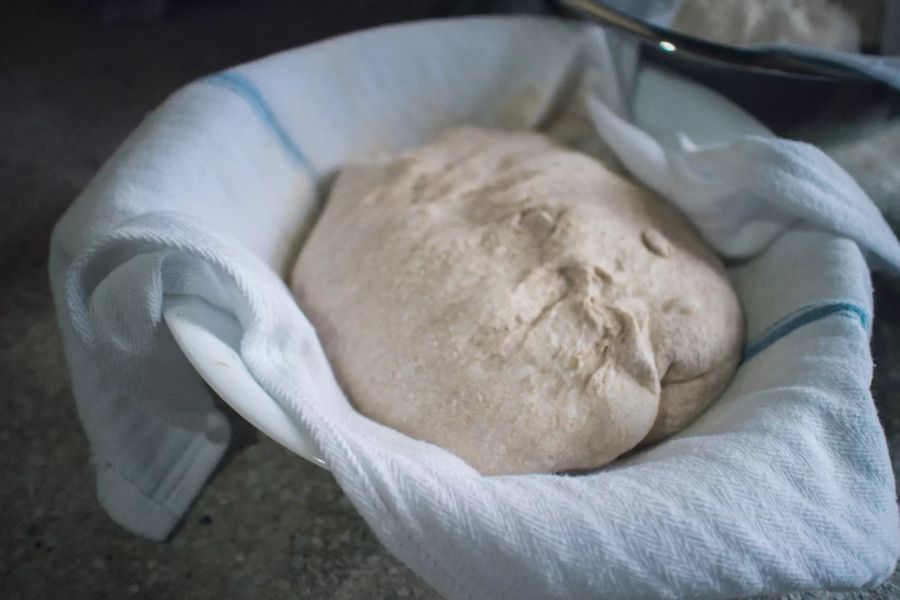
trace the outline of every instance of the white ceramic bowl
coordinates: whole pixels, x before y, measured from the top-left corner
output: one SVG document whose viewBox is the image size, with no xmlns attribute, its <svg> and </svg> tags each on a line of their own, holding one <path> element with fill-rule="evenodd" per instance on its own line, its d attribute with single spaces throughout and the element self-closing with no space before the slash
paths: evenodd
<svg viewBox="0 0 900 600">
<path fill-rule="evenodd" d="M 239 353 L 241 330 L 234 318 L 196 297 L 166 296 L 163 312 L 164 318 L 178 344 L 192 365 L 211 388 L 239 414 L 254 426 L 287 449 L 321 467 L 327 468 L 310 436 L 298 428 L 275 400 L 259 385 L 242 360 Z"/>
</svg>

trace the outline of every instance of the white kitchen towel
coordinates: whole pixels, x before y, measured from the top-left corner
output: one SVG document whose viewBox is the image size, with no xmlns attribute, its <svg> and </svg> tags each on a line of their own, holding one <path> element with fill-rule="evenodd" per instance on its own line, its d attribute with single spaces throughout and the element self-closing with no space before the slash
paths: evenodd
<svg viewBox="0 0 900 600">
<path fill-rule="evenodd" d="M 385 546 L 448 598 L 722 598 L 809 588 L 875 585 L 892 571 L 900 549 L 900 528 L 887 446 L 868 390 L 873 367 L 867 344 L 873 306 L 866 255 L 879 265 L 900 269 L 900 245 L 863 192 L 821 153 L 809 146 L 771 138 L 722 100 L 661 73 L 636 74 L 636 49 L 587 26 L 535 18 L 476 18 L 381 28 L 290 51 L 199 80 L 174 94 L 133 133 L 61 219 L 51 240 L 51 280 L 80 417 L 90 439 L 100 501 L 118 523 L 151 539 L 165 539 L 202 486 L 228 444 L 229 426 L 175 344 L 160 315 L 167 294 L 192 294 L 234 315 L 244 329 L 240 355 L 262 387 L 311 433 L 339 484 Z M 723 398 L 681 434 L 591 474 L 483 477 L 442 449 L 404 436 L 358 415 L 338 387 L 313 330 L 283 282 L 327 180 L 342 164 L 381 150 L 401 149 L 423 142 L 448 125 L 463 123 L 508 127 L 546 127 L 577 146 L 614 154 L 634 175 L 678 204 L 728 260 L 745 309 L 749 335 L 744 361 Z"/>
</svg>

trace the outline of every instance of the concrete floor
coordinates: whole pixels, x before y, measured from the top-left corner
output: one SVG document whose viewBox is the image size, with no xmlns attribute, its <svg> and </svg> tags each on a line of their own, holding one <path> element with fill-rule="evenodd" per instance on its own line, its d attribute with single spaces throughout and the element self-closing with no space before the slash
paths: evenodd
<svg viewBox="0 0 900 600">
<path fill-rule="evenodd" d="M 142 541 L 110 522 L 96 502 L 87 446 L 74 410 L 46 280 L 46 244 L 52 223 L 129 131 L 172 90 L 200 75 L 278 50 L 372 23 L 374 2 L 346 2 L 358 10 L 324 10 L 335 3 L 262 1 L 176 3 L 174 11 L 164 23 L 104 25 L 78 2 L 32 2 L 6 9 L 0 32 L 0 352 L 0 533 L 0 595 L 4 598 L 433 598 L 436 594 L 379 545 L 329 476 L 244 427 L 238 446 L 204 492 L 173 539 L 163 545 Z M 880 310 L 873 342 L 877 354 L 876 395 L 895 455 L 900 448 L 900 310 Z M 795 595 L 790 598 L 871 599 L 900 598 L 900 575 L 876 590 L 860 593 Z M 428 3 L 378 3 L 379 21 L 424 16 Z M 879 308 L 900 307 L 900 288 L 895 281 L 879 280 Z"/>
</svg>

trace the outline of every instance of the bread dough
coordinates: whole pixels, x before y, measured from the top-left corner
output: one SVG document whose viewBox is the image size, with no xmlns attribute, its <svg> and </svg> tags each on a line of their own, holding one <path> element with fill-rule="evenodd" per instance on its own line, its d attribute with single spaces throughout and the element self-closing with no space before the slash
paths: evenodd
<svg viewBox="0 0 900 600">
<path fill-rule="evenodd" d="M 293 284 L 298 301 L 316 328 L 341 384 L 360 412 L 390 427 L 449 450 L 486 475 L 590 469 L 604 465 L 642 442 L 658 440 L 686 426 L 720 394 L 739 362 L 743 333 L 742 309 L 720 262 L 682 215 L 647 191 L 614 174 L 590 157 L 555 146 L 540 134 L 499 132 L 468 127 L 450 130 L 431 143 L 388 160 L 345 167 L 294 269 Z"/>
</svg>

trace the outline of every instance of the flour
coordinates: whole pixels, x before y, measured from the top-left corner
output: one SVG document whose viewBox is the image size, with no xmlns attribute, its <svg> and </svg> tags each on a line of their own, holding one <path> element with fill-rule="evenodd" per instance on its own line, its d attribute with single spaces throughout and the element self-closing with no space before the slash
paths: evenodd
<svg viewBox="0 0 900 600">
<path fill-rule="evenodd" d="M 772 43 L 783 43 L 803 45 L 841 51 L 859 52 L 861 34 L 858 24 L 844 9 L 829 0 L 685 0 L 674 24 L 675 30 L 714 41 L 742 46 Z"/>
</svg>

